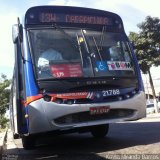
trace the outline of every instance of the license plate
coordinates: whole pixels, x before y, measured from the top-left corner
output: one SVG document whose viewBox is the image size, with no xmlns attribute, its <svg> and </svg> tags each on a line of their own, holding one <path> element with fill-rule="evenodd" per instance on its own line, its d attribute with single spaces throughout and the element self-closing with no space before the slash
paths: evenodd
<svg viewBox="0 0 160 160">
<path fill-rule="evenodd" d="M 99 107 L 91 107 L 90 110 L 90 115 L 94 115 L 105 114 L 109 112 L 110 108 L 110 106 L 101 106 Z"/>
</svg>

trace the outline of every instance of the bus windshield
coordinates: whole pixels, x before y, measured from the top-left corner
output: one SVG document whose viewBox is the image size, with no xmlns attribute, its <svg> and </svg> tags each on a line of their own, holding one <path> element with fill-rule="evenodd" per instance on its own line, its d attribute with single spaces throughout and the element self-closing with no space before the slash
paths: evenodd
<svg viewBox="0 0 160 160">
<path fill-rule="evenodd" d="M 67 28 L 54 27 L 52 28 L 45 28 L 29 29 L 29 38 L 33 60 L 34 65 L 37 79 L 47 79 L 51 78 L 53 79 L 62 78 L 96 77 L 130 77 L 135 76 L 134 65 L 131 52 L 128 41 L 126 37 L 123 33 L 117 33 L 109 32 L 105 31 L 105 27 L 102 31 L 97 31 L 89 29 Z"/>
</svg>

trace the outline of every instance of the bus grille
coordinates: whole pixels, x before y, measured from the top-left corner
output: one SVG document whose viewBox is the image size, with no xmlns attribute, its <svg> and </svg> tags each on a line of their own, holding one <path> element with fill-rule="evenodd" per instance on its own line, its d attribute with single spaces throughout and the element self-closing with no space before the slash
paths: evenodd
<svg viewBox="0 0 160 160">
<path fill-rule="evenodd" d="M 70 125 L 70 124 L 90 122 L 101 120 L 106 120 L 122 118 L 126 118 L 133 115 L 134 111 L 135 110 L 127 109 L 111 109 L 108 113 L 97 115 L 90 115 L 90 112 L 89 111 L 76 113 L 66 115 L 58 118 L 54 120 L 55 123 L 59 125 Z"/>
</svg>

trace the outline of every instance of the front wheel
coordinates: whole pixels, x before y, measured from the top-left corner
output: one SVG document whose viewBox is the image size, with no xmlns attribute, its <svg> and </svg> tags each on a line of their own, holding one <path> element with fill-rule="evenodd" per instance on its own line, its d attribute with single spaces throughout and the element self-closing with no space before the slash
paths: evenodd
<svg viewBox="0 0 160 160">
<path fill-rule="evenodd" d="M 90 131 L 93 136 L 93 137 L 98 138 L 103 138 L 108 134 L 109 128 L 109 124 L 107 124 L 103 125 L 93 126 L 90 130 Z"/>
<path fill-rule="evenodd" d="M 13 133 L 13 139 L 19 139 L 20 138 L 19 134 L 15 133 Z"/>
<path fill-rule="evenodd" d="M 23 136 L 22 139 L 23 148 L 27 150 L 32 149 L 34 148 L 35 142 L 35 137 L 31 136 Z"/>
</svg>

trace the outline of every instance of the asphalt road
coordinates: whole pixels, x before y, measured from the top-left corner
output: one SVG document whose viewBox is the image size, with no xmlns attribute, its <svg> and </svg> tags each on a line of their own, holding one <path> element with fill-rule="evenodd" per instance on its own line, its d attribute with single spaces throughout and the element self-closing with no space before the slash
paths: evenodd
<svg viewBox="0 0 160 160">
<path fill-rule="evenodd" d="M 22 144 L 20 139 L 16 140 L 12 140 L 11 132 L 8 132 L 8 136 L 5 148 L 6 148 L 3 153 L 3 160 L 7 159 L 12 160 L 21 160 L 44 159 L 51 160 L 49 159 L 58 160 L 88 160 L 123 159 L 160 159 L 160 115 L 159 115 L 154 117 L 154 116 L 143 119 L 139 121 L 111 124 L 109 133 L 107 137 L 103 139 L 96 139 L 92 138 L 91 134 L 87 133 L 83 134 L 77 134 L 63 135 L 56 137 L 47 137 L 39 139 L 38 142 L 39 146 L 32 150 L 27 151 L 23 149 Z"/>
</svg>

